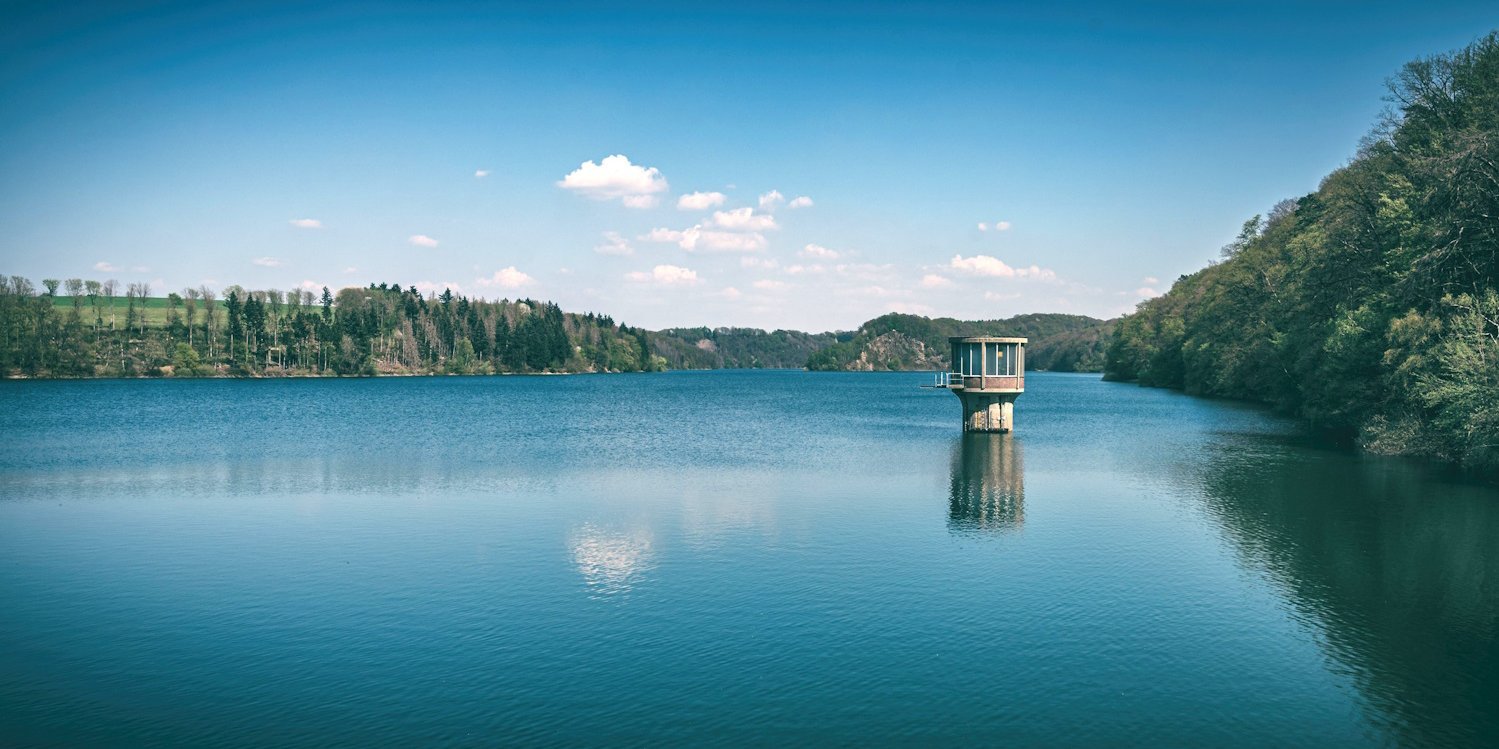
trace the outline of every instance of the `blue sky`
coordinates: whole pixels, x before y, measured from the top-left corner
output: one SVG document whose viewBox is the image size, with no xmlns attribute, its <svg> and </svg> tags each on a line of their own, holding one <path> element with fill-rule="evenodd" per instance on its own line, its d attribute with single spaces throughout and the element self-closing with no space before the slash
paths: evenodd
<svg viewBox="0 0 1499 749">
<path fill-rule="evenodd" d="M 494 298 L 532 295 L 648 327 L 696 324 L 843 330 L 889 310 L 985 319 L 1036 310 L 1114 316 L 1213 259 L 1245 219 L 1308 191 L 1351 156 L 1382 110 L 1383 83 L 1404 61 L 1460 47 L 1499 24 L 1493 3 L 1392 5 L 1373 3 L 826 4 L 761 2 L 704 10 L 708 4 L 518 4 L 376 2 L 339 4 L 0 4 L 0 273 L 152 282 L 155 294 L 203 283 L 268 288 L 397 282 Z"/>
</svg>

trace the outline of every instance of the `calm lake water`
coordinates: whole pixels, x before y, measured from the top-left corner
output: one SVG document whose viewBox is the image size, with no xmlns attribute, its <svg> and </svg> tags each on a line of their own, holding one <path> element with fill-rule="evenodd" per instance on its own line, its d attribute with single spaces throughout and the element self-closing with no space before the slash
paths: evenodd
<svg viewBox="0 0 1499 749">
<path fill-rule="evenodd" d="M 1171 746 L 1499 745 L 1499 489 L 1398 461 L 1364 458 L 1323 446 L 1265 411 L 1074 375 L 1034 373 L 1017 407 L 1017 434 L 962 436 L 957 397 L 916 388 L 930 376 L 772 371 L 603 376 L 262 381 L 0 382 L 0 745 L 238 745 L 751 744 Z"/>
</svg>

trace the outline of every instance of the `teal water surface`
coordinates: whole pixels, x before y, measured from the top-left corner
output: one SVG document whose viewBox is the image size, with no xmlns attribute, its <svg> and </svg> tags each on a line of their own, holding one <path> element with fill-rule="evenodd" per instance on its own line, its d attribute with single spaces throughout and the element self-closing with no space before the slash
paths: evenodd
<svg viewBox="0 0 1499 749">
<path fill-rule="evenodd" d="M 0 394 L 0 745 L 378 746 L 579 745 L 1448 746 L 1499 744 L 1499 491 L 1492 485 L 1326 447 L 1264 410 L 1058 373 L 1029 375 L 1013 435 L 960 435 L 957 398 L 917 387 L 928 375 L 770 371 L 597 376 L 332 380 L 6 382 Z"/>
</svg>

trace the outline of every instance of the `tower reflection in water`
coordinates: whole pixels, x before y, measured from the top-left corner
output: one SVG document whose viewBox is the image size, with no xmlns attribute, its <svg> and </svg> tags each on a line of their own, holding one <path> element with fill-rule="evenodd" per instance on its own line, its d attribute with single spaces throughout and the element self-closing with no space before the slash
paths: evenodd
<svg viewBox="0 0 1499 749">
<path fill-rule="evenodd" d="M 955 533 L 1002 533 L 1019 529 L 1024 519 L 1024 477 L 1021 449 L 1013 434 L 969 432 L 956 441 L 953 450 L 949 500 L 949 529 Z"/>
</svg>

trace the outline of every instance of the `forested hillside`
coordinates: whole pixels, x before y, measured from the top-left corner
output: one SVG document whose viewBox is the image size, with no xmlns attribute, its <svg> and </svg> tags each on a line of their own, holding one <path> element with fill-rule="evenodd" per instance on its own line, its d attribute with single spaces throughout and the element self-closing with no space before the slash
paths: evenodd
<svg viewBox="0 0 1499 749">
<path fill-rule="evenodd" d="M 816 370 L 945 370 L 949 368 L 949 336 L 996 335 L 1026 337 L 1030 339 L 1025 352 L 1027 370 L 1082 371 L 1100 371 L 1103 365 L 1105 345 L 1113 323 L 1077 315 L 1055 314 L 1027 314 L 1001 320 L 965 321 L 948 318 L 931 318 L 902 314 L 888 314 L 867 322 L 853 335 L 814 354 L 808 362 L 808 368 Z"/>
<path fill-rule="evenodd" d="M 452 295 L 424 296 L 415 289 L 383 284 L 331 292 L 225 289 L 222 296 L 206 287 L 153 299 L 146 284 L 128 284 L 122 299 L 115 281 L 46 280 L 40 293 L 26 278 L 10 277 L 0 284 L 0 374 L 43 377 L 447 373 L 578 371 L 635 371 L 664 368 L 665 361 L 650 354 L 647 332 L 617 324 L 607 316 L 563 313 L 555 304 L 530 300 L 488 302 Z"/>
<path fill-rule="evenodd" d="M 1148 301 L 1116 325 L 1109 347 L 1106 377 L 1209 395 L 1249 399 L 1274 404 L 1320 425 L 1355 435 L 1372 451 L 1431 456 L 1485 469 L 1499 468 L 1499 158 L 1499 33 L 1493 33 L 1458 52 L 1408 63 L 1390 83 L 1392 110 L 1347 166 L 1328 176 L 1315 193 L 1277 205 L 1267 218 L 1253 217 L 1215 265 L 1180 279 L 1165 296 Z"/>
</svg>

